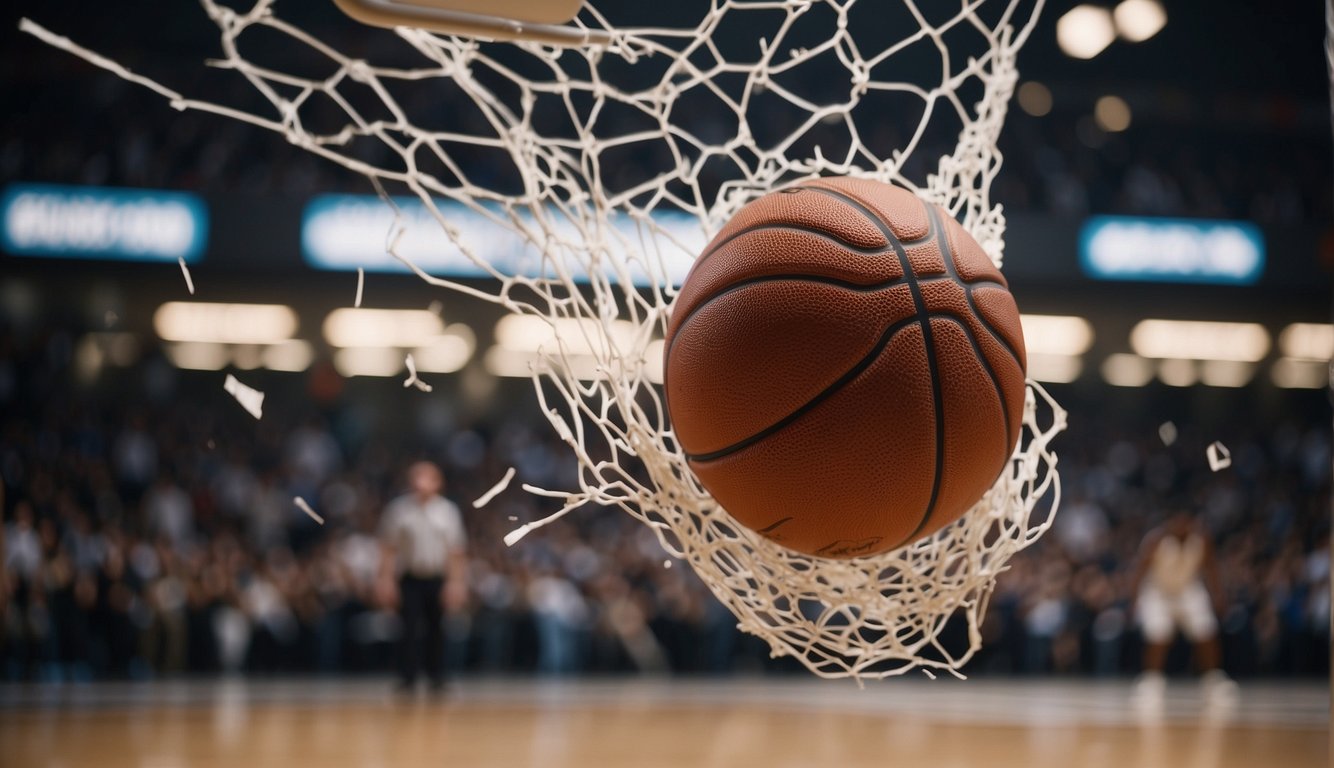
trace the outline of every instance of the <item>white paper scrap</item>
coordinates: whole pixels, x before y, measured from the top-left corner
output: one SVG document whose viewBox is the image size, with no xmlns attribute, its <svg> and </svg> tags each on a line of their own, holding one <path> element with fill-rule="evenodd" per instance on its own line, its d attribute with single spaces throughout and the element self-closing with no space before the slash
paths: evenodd
<svg viewBox="0 0 1334 768">
<path fill-rule="evenodd" d="M 1230 466 L 1232 462 L 1230 452 L 1220 441 L 1215 441 L 1207 447 L 1206 453 L 1211 470 L 1217 472 Z"/>
<path fill-rule="evenodd" d="M 184 257 L 178 257 L 178 262 L 186 283 L 188 291 L 191 295 L 195 295 L 195 290 L 191 275 Z"/>
<path fill-rule="evenodd" d="M 294 498 L 294 504 L 321 526 L 325 524 L 325 520 L 311 508 L 309 504 L 301 497 L 298 496 Z"/>
<path fill-rule="evenodd" d="M 240 382 L 233 375 L 227 374 L 224 384 L 224 389 L 235 398 L 240 405 L 256 419 L 260 419 L 262 415 L 262 406 L 265 394 Z"/>
</svg>

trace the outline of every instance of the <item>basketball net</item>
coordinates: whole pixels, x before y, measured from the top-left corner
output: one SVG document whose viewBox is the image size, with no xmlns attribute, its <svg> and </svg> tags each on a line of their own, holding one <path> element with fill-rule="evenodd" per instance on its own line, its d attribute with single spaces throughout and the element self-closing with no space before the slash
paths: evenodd
<svg viewBox="0 0 1334 768">
<path fill-rule="evenodd" d="M 273 131 L 295 145 L 367 177 L 399 214 L 388 248 L 426 282 L 496 303 L 553 331 L 533 366 L 534 391 L 551 425 L 579 462 L 578 489 L 524 489 L 560 502 L 559 512 L 512 533 L 507 542 L 587 504 L 616 506 L 648 525 L 671 555 L 686 561 L 748 631 L 823 677 L 881 678 L 917 668 L 955 673 L 981 646 L 980 624 L 999 573 L 1049 527 L 1060 489 L 1050 442 L 1065 426 L 1065 413 L 1037 384 L 1029 383 L 1020 443 L 996 484 L 968 514 L 933 536 L 890 553 L 853 560 L 828 560 L 790 552 L 733 522 L 693 477 L 667 419 L 660 388 L 661 342 L 681 270 L 740 206 L 784 184 L 826 175 L 861 176 L 904 185 L 955 215 L 1000 265 L 1006 219 L 988 195 L 1001 163 L 996 143 L 1016 80 L 1015 57 L 1037 20 L 1042 0 L 966 0 L 945 14 L 917 0 L 714 0 L 702 3 L 697 25 L 628 28 L 586 2 L 573 27 L 609 35 L 608 43 L 559 48 L 531 42 L 493 43 L 400 27 L 392 33 L 363 30 L 415 51 L 419 66 L 384 67 L 342 54 L 277 16 L 270 0 L 242 12 L 201 0 L 219 30 L 223 56 L 209 65 L 237 72 L 264 99 L 262 108 L 240 108 L 180 94 L 25 20 L 23 29 L 165 96 L 177 108 L 214 112 Z M 495 282 L 458 282 L 430 274 L 401 248 L 413 217 L 385 191 L 409 190 L 443 233 L 441 247 L 454 250 Z M 311 54 L 319 74 L 291 74 L 241 54 L 238 43 L 259 29 Z M 414 124 L 412 109 L 450 90 L 467 119 Z M 498 236 L 511 238 L 530 261 L 506 268 L 491 251 Z M 336 125 L 313 128 L 316 98 L 341 113 Z M 473 159 L 482 152 L 502 171 L 479 176 Z M 963 629 L 961 642 L 942 642 L 947 621 Z"/>
</svg>

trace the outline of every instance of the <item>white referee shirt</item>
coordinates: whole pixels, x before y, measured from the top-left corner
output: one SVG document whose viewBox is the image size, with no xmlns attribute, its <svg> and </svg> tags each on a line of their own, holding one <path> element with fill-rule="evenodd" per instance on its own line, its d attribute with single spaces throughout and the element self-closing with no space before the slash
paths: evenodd
<svg viewBox="0 0 1334 768">
<path fill-rule="evenodd" d="M 459 510 L 455 504 L 438 495 L 422 503 L 413 494 L 397 497 L 387 505 L 381 524 L 381 539 L 396 548 L 398 573 L 423 578 L 443 576 L 449 551 L 464 549 L 466 542 L 466 536 Z"/>
</svg>

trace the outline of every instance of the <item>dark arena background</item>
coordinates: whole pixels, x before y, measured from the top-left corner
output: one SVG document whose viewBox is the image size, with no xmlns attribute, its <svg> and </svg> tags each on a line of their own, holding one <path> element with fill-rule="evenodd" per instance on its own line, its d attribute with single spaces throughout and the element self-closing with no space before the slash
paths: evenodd
<svg viewBox="0 0 1334 768">
<path fill-rule="evenodd" d="M 1021 78 L 1000 143 L 1005 163 L 992 191 L 1008 215 L 1004 269 L 1030 335 L 1030 371 L 1069 411 L 1069 429 L 1054 441 L 1064 492 L 1053 528 L 1002 574 L 983 623 L 983 647 L 957 680 L 822 681 L 736 628 L 736 618 L 640 524 L 618 510 L 585 507 L 507 547 L 503 536 L 555 508 L 519 486 L 574 487 L 576 466 L 538 408 L 522 342 L 504 329 L 502 308 L 429 286 L 383 258 L 380 232 L 371 232 L 361 307 L 382 310 L 370 326 L 339 321 L 358 293 L 358 272 L 335 263 L 330 244 L 359 234 L 334 209 L 375 199 L 368 181 L 252 126 L 186 110 L 18 31 L 22 15 L 185 92 L 239 87 L 202 65 L 218 48 L 216 29 L 195 2 L 21 0 L 0 14 L 0 603 L 0 766 L 460 765 L 944 765 L 1323 766 L 1329 761 L 1331 419 L 1329 389 L 1334 183 L 1324 9 L 1315 2 L 1161 2 L 1167 23 L 1144 41 L 1117 40 L 1086 60 L 1063 52 L 1057 29 L 1073 0 L 1050 1 L 1019 59 Z M 437 463 L 467 531 L 467 598 L 446 614 L 442 643 L 448 681 L 441 691 L 395 689 L 403 622 L 384 588 L 383 513 L 418 460 Z M 1145 643 L 1135 606 L 1146 533 L 1177 516 L 1190 515 L 1210 543 L 1219 578 L 1210 587 L 1224 678 L 1199 679 L 1200 650 L 1180 636 L 1169 643 L 1158 699 L 1146 707 Z M 343 50 L 393 63 L 392 34 L 355 23 L 326 0 L 280 2 L 278 13 Z M 266 394 L 259 421 L 223 388 L 227 374 Z M 451 96 L 425 90 L 413 108 L 448 119 Z M 428 393 L 404 386 L 403 351 L 414 350 Z M 483 508 L 472 505 L 513 466 L 515 482 Z M 107 215 L 135 230 L 110 239 Z M 946 630 L 947 642 L 966 644 L 963 626 Z M 307 499 L 322 525 L 292 502 Z"/>
</svg>

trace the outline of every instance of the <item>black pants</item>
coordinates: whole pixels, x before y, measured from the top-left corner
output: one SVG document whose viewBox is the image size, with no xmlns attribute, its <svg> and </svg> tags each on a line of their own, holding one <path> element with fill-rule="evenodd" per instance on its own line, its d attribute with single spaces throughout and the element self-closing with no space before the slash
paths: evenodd
<svg viewBox="0 0 1334 768">
<path fill-rule="evenodd" d="M 403 626 L 402 647 L 399 656 L 399 673 L 401 681 L 408 685 L 415 681 L 419 671 L 424 670 L 432 684 L 442 683 L 444 674 L 443 657 L 444 650 L 442 624 L 443 613 L 441 601 L 443 581 L 441 577 L 422 578 L 404 574 L 400 580 L 400 610 Z"/>
</svg>

